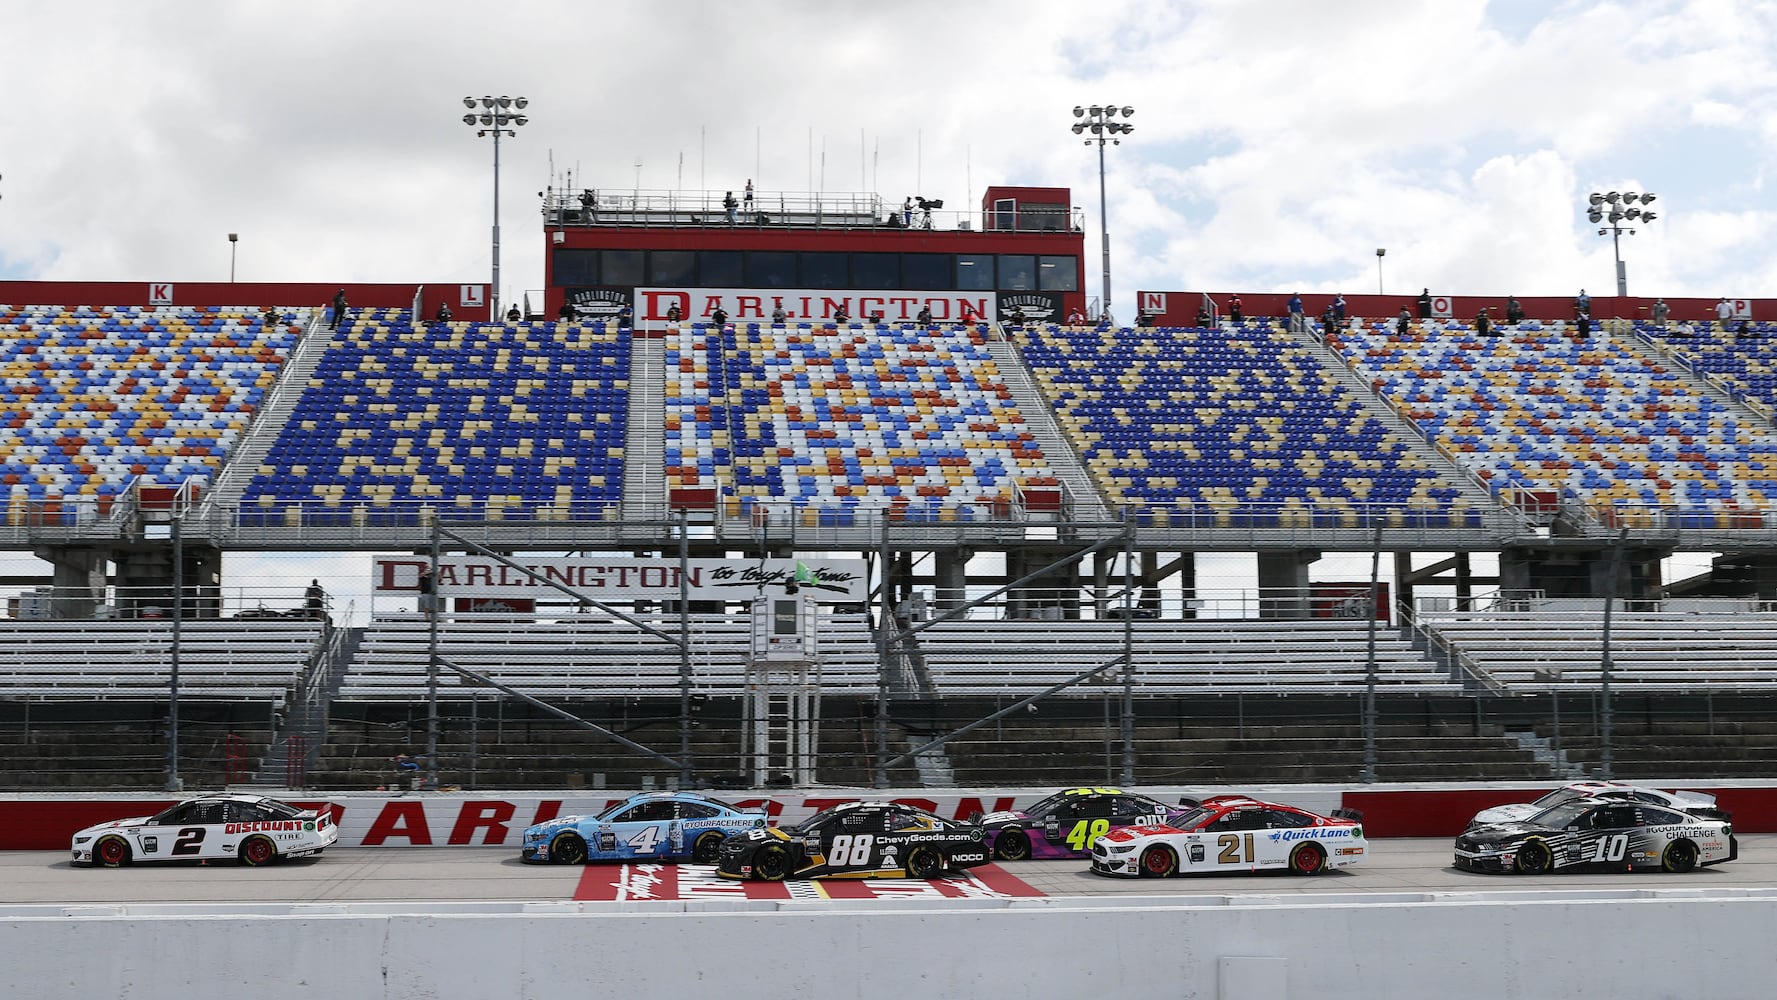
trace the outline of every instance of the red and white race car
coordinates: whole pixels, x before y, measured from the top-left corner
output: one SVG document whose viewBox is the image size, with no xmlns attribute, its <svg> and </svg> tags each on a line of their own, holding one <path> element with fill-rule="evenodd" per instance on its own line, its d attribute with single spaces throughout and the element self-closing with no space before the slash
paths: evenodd
<svg viewBox="0 0 1777 1000">
<path fill-rule="evenodd" d="M 1160 877 L 1195 872 L 1233 873 L 1275 868 L 1312 876 L 1328 868 L 1342 868 L 1360 863 L 1368 850 L 1361 825 L 1352 817 L 1325 817 L 1290 806 L 1236 796 L 1216 796 L 1170 825 L 1133 827 L 1116 830 L 1097 838 L 1091 845 L 1091 872 L 1107 875 Z"/>
<path fill-rule="evenodd" d="M 176 804 L 155 815 L 116 820 L 83 829 L 72 835 L 72 862 L 115 868 L 133 862 L 238 858 L 243 865 L 265 865 L 281 858 L 317 855 L 340 836 L 330 804 L 309 811 L 269 797 L 234 793 L 209 793 Z"/>
</svg>

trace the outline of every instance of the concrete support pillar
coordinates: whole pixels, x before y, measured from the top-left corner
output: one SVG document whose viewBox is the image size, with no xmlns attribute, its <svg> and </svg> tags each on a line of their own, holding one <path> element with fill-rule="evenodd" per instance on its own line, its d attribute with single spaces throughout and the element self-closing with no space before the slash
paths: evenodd
<svg viewBox="0 0 1777 1000">
<path fill-rule="evenodd" d="M 1282 552 L 1260 552 L 1257 556 L 1257 580 L 1260 593 L 1260 617 L 1273 618 L 1307 618 L 1311 613 L 1310 567 L 1322 555 L 1316 550 L 1290 550 Z"/>
<path fill-rule="evenodd" d="M 968 577 L 967 570 L 969 555 L 967 551 L 939 552 L 934 554 L 935 611 L 950 610 L 966 602 Z"/>
<path fill-rule="evenodd" d="M 91 619 L 106 602 L 109 552 L 104 549 L 81 547 L 56 547 L 37 550 L 36 555 L 51 564 L 53 593 L 50 604 L 50 616 L 56 619 Z"/>
</svg>

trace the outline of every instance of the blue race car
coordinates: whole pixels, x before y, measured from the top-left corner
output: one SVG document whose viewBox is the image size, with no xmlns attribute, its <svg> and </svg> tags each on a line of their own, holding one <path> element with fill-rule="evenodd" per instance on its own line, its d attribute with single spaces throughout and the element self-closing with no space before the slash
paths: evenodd
<svg viewBox="0 0 1777 1000">
<path fill-rule="evenodd" d="M 722 845 L 728 838 L 768 826 L 765 810 L 744 810 L 692 791 L 644 792 L 617 803 L 596 816 L 559 817 L 527 828 L 522 839 L 521 861 L 538 863 L 579 864 L 587 861 L 690 860 L 711 865 L 719 861 Z"/>
</svg>

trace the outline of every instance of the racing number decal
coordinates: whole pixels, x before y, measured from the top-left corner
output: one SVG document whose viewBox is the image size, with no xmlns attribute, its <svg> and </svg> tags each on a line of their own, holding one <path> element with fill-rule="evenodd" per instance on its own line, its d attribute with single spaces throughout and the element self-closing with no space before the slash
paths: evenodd
<svg viewBox="0 0 1777 1000">
<path fill-rule="evenodd" d="M 828 864 L 835 867 L 863 867 L 869 863 L 874 839 L 869 833 L 857 835 L 841 835 L 834 838 L 827 860 Z"/>
<path fill-rule="evenodd" d="M 1109 819 L 1099 818 L 1091 820 L 1080 820 L 1071 829 L 1065 839 L 1067 844 L 1077 851 L 1086 851 L 1093 840 L 1109 832 L 1110 824 Z"/>
<path fill-rule="evenodd" d="M 640 830 L 626 842 L 638 854 L 644 854 L 653 853 L 660 839 L 660 826 L 650 825 Z"/>
<path fill-rule="evenodd" d="M 170 851 L 170 855 L 195 855 L 199 853 L 201 845 L 206 836 L 206 829 L 202 827 L 188 827 L 178 831 L 177 838 Z"/>
<path fill-rule="evenodd" d="M 1217 864 L 1242 864 L 1241 850 L 1244 846 L 1244 862 L 1249 863 L 1255 862 L 1255 856 L 1253 834 L 1248 833 L 1243 836 L 1232 834 L 1223 834 L 1217 837 L 1218 852 Z"/>
<path fill-rule="evenodd" d="M 1595 854 L 1590 860 L 1594 862 L 1616 862 L 1624 859 L 1629 838 L 1627 834 L 1617 834 L 1597 841 Z"/>
</svg>

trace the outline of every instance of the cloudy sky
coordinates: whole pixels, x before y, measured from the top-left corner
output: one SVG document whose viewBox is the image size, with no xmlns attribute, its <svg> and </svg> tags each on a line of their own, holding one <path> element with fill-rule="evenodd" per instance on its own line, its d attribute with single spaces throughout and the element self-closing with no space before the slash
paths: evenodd
<svg viewBox="0 0 1777 1000">
<path fill-rule="evenodd" d="M 970 206 L 993 183 L 1069 186 L 1088 217 L 1087 247 L 1098 245 L 1097 156 L 1069 131 L 1075 104 L 1133 105 L 1135 132 L 1106 158 L 1118 302 L 1135 289 L 1370 291 L 1381 246 L 1388 289 L 1559 296 L 1612 285 L 1611 245 L 1582 216 L 1589 190 L 1655 190 L 1660 219 L 1624 241 L 1632 292 L 1669 295 L 1777 296 L 1777 226 L 1766 182 L 1777 146 L 1777 5 L 1746 0 L 1627 0 L 1618 3 L 1457 0 L 987 0 L 983 2 L 524 2 L 71 2 L 0 5 L 0 34 L 13 41 L 0 65 L 0 278 L 191 281 L 227 278 L 230 232 L 240 233 L 238 276 L 246 281 L 481 281 L 488 272 L 493 149 L 461 122 L 463 95 L 526 95 L 532 122 L 502 145 L 504 296 L 541 288 L 544 241 L 536 193 L 571 168 L 575 187 L 716 190 L 875 192 L 892 205 L 910 193 Z"/>
</svg>

